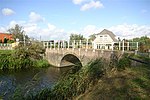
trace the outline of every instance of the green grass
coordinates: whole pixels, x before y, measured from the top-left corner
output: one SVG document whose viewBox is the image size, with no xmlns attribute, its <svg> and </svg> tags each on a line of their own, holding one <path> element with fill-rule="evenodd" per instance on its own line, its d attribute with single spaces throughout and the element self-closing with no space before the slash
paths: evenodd
<svg viewBox="0 0 150 100">
<path fill-rule="evenodd" d="M 11 50 L 0 50 L 0 54 L 10 54 L 15 51 Z"/>
</svg>

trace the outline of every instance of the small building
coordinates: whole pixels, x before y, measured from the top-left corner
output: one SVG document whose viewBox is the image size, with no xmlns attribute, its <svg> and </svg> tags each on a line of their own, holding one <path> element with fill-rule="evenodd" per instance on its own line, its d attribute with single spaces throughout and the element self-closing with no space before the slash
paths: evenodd
<svg viewBox="0 0 150 100">
<path fill-rule="evenodd" d="M 13 40 L 12 35 L 13 34 L 5 33 L 0 33 L 0 42 L 4 43 L 4 39 Z"/>
<path fill-rule="evenodd" d="M 96 49 L 103 49 L 108 50 L 109 49 L 113 50 L 115 48 L 113 48 L 115 43 L 117 43 L 118 42 L 116 38 L 115 39 L 115 35 L 110 31 L 105 29 L 104 30 L 97 34 L 96 33 L 96 37 L 92 44 L 93 44 L 93 48 Z"/>
</svg>

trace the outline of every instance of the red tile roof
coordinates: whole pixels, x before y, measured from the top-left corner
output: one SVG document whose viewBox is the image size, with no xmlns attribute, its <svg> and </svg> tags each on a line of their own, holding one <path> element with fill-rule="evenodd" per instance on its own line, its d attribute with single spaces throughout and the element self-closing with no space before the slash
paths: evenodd
<svg viewBox="0 0 150 100">
<path fill-rule="evenodd" d="M 0 39 L 3 43 L 5 38 L 6 38 L 10 40 L 13 40 L 12 35 L 13 34 L 5 33 L 0 33 Z"/>
</svg>

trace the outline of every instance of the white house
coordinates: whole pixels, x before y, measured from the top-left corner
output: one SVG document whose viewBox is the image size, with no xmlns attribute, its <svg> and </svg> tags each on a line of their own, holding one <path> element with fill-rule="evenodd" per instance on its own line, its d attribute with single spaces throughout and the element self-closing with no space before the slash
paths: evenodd
<svg viewBox="0 0 150 100">
<path fill-rule="evenodd" d="M 115 43 L 117 43 L 117 38 L 116 40 L 115 36 L 111 31 L 104 29 L 104 30 L 97 34 L 96 33 L 96 37 L 94 41 L 93 40 L 93 45 L 94 49 L 103 49 L 108 50 L 109 49 L 113 50 L 114 44 Z"/>
</svg>

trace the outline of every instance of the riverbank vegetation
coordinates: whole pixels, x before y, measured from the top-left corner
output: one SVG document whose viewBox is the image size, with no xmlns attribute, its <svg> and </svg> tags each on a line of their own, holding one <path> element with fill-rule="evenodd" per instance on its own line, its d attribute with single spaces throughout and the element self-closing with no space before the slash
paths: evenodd
<svg viewBox="0 0 150 100">
<path fill-rule="evenodd" d="M 44 59 L 43 58 L 45 51 L 45 49 L 41 46 L 39 42 L 38 43 L 34 42 L 36 43 L 33 43 L 27 46 L 22 46 L 21 44 L 13 50 L 3 51 L 1 49 L 0 54 L 0 69 L 4 70 L 11 69 L 23 69 L 35 67 L 41 67 L 39 68 L 48 67 L 49 65 L 49 63 Z"/>
<path fill-rule="evenodd" d="M 78 100 L 89 100 L 110 99 L 146 99 L 150 98 L 150 68 L 148 65 L 144 65 L 144 66 L 140 64 L 139 66 L 133 67 L 128 57 L 129 55 L 125 54 L 121 59 L 114 63 L 111 63 L 115 60 L 113 59 L 112 59 L 109 64 L 106 60 L 100 58 L 88 63 L 86 66 L 84 66 L 78 71 L 74 73 L 69 72 L 59 80 L 56 85 L 52 88 L 45 89 L 36 95 L 31 95 L 31 94 L 22 99 L 44 100 L 46 99 L 51 100 L 71 100 L 69 99 Z M 123 65 L 123 67 L 119 66 Z"/>
</svg>

